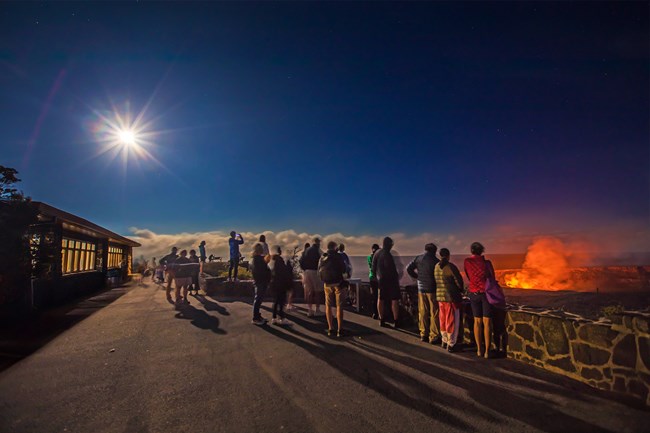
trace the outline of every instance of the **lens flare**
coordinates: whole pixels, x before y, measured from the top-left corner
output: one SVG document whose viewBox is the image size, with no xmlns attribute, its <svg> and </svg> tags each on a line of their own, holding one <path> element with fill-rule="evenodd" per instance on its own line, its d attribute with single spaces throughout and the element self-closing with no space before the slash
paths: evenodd
<svg viewBox="0 0 650 433">
<path fill-rule="evenodd" d="M 132 145 L 136 143 L 136 139 L 135 135 L 132 131 L 126 130 L 124 130 L 119 132 L 119 137 L 122 142 L 126 145 Z"/>
<path fill-rule="evenodd" d="M 93 117 L 90 123 L 90 128 L 94 136 L 93 142 L 99 145 L 95 157 L 108 156 L 110 161 L 121 160 L 124 170 L 132 163 L 139 165 L 146 162 L 152 162 L 160 167 L 165 168 L 153 155 L 151 151 L 156 147 L 155 138 L 160 133 L 153 128 L 153 120 L 145 120 L 146 105 L 135 117 L 131 112 L 128 102 L 122 110 L 112 105 L 110 110 L 103 110 L 92 109 Z"/>
</svg>

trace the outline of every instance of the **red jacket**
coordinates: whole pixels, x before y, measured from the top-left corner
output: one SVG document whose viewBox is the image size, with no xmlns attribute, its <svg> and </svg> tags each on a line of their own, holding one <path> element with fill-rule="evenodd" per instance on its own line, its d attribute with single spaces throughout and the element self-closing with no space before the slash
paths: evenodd
<svg viewBox="0 0 650 433">
<path fill-rule="evenodd" d="M 464 269 L 470 284 L 469 285 L 469 291 L 475 293 L 480 293 L 485 291 L 485 286 L 487 279 L 487 265 L 484 256 L 480 255 L 473 255 L 465 259 L 464 264 Z"/>
</svg>

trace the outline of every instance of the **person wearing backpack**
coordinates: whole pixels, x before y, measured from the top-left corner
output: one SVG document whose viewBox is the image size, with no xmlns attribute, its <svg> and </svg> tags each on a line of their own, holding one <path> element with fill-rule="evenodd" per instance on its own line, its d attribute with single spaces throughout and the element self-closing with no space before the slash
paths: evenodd
<svg viewBox="0 0 650 433">
<path fill-rule="evenodd" d="M 292 325 L 285 317 L 284 307 L 288 290 L 293 281 L 292 276 L 292 271 L 282 257 L 282 251 L 280 246 L 273 246 L 272 253 L 268 266 L 271 271 L 270 289 L 274 296 L 273 311 L 273 316 L 272 323 L 276 325 Z"/>
<path fill-rule="evenodd" d="M 323 290 L 323 284 L 318 275 L 318 264 L 322 253 L 320 249 L 320 238 L 314 238 L 313 243 L 303 254 L 299 262 L 300 266 L 303 271 L 303 278 L 304 298 L 308 308 L 307 315 L 309 317 L 317 316 L 321 315 L 319 298 L 320 294 Z M 314 303 L 316 307 L 315 311 L 311 309 Z"/>
<path fill-rule="evenodd" d="M 345 262 L 342 256 L 337 251 L 338 244 L 332 241 L 328 243 L 327 250 L 319 260 L 318 269 L 319 278 L 324 282 L 325 300 L 325 313 L 328 325 L 327 335 L 330 337 L 333 331 L 332 324 L 332 314 L 331 310 L 332 304 L 332 297 L 335 297 L 337 324 L 337 337 L 341 337 L 342 333 L 343 311 L 341 302 L 344 279 L 344 274 L 347 270 Z"/>
</svg>

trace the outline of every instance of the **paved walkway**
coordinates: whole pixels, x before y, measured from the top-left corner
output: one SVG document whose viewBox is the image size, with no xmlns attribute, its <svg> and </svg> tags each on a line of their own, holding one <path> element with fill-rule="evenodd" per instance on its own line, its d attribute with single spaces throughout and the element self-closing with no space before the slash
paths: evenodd
<svg viewBox="0 0 650 433">
<path fill-rule="evenodd" d="M 621 404 L 616 398 L 563 377 L 510 360 L 481 360 L 470 352 L 453 355 L 399 331 L 378 328 L 370 318 L 349 313 L 345 316 L 351 336 L 338 340 L 324 335 L 324 318 L 307 318 L 303 313 L 292 314 L 293 328 L 251 326 L 251 306 L 244 302 L 198 297 L 181 313 L 172 310 L 159 287 L 151 284 L 131 291 L 54 338 L 41 349 L 0 373 L 0 432 L 343 432 L 445 432 L 449 431 L 524 432 L 647 432 L 650 412 Z"/>
</svg>

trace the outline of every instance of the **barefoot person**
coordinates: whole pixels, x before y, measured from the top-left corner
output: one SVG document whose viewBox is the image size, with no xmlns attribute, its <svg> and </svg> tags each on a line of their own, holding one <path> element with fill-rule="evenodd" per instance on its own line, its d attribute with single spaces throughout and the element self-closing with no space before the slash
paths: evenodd
<svg viewBox="0 0 650 433">
<path fill-rule="evenodd" d="M 240 253 L 239 246 L 243 244 L 244 240 L 241 234 L 237 234 L 234 230 L 230 232 L 229 247 L 230 257 L 228 275 L 228 281 L 233 281 L 238 282 L 238 270 L 240 258 L 241 257 Z"/>
<path fill-rule="evenodd" d="M 399 327 L 399 303 L 400 295 L 399 276 L 393 255 L 390 252 L 394 245 L 393 240 L 389 237 L 383 238 L 383 247 L 374 254 L 372 270 L 378 279 L 379 294 L 378 311 L 380 318 L 380 326 L 385 326 L 384 308 L 385 303 L 389 302 L 391 307 L 395 328 Z"/>
<path fill-rule="evenodd" d="M 413 278 L 417 280 L 418 294 L 418 319 L 421 341 L 433 344 L 440 344 L 441 340 L 439 328 L 438 305 L 436 298 L 436 280 L 434 274 L 434 269 L 439 261 L 436 256 L 437 246 L 432 243 L 425 244 L 425 253 L 416 257 L 407 267 L 407 273 Z"/>
<path fill-rule="evenodd" d="M 459 331 L 461 328 L 461 318 L 462 294 L 464 285 L 462 277 L 459 270 L 454 264 L 450 262 L 450 251 L 446 248 L 440 249 L 440 261 L 435 267 L 436 293 L 436 297 L 439 307 L 440 328 L 442 336 L 442 347 L 447 348 L 449 352 L 454 352 L 458 351 L 458 345 Z"/>
<path fill-rule="evenodd" d="M 266 262 L 263 247 L 260 243 L 256 243 L 253 250 L 253 255 L 250 267 L 255 286 L 255 294 L 253 306 L 253 316 L 252 323 L 256 325 L 264 325 L 267 321 L 260 315 L 260 307 L 264 297 L 265 297 L 271 277 L 271 271 Z"/>
<path fill-rule="evenodd" d="M 468 295 L 471 303 L 472 312 L 474 317 L 474 335 L 477 346 L 477 355 L 481 357 L 489 358 L 491 345 L 492 324 L 491 320 L 492 314 L 492 309 L 487 299 L 485 292 L 485 287 L 488 275 L 488 265 L 483 255 L 485 249 L 483 245 L 477 241 L 471 244 L 470 250 L 472 255 L 464 260 L 464 266 L 465 272 L 469 281 Z"/>
<path fill-rule="evenodd" d="M 325 313 L 328 326 L 327 335 L 330 337 L 333 331 L 332 322 L 332 313 L 331 308 L 336 305 L 337 329 L 337 338 L 342 336 L 343 313 L 342 304 L 342 298 L 344 275 L 347 269 L 344 258 L 337 251 L 337 246 L 336 242 L 329 242 L 327 246 L 327 250 L 320 259 L 318 269 L 319 278 L 324 282 L 325 302 Z"/>
<path fill-rule="evenodd" d="M 320 238 L 313 238 L 313 245 L 308 248 L 300 259 L 300 265 L 303 270 L 303 284 L 305 296 L 305 301 L 308 307 L 307 316 L 321 315 L 319 301 L 320 295 L 323 291 L 323 285 L 318 275 L 318 264 L 321 256 L 320 243 Z M 316 306 L 316 311 L 311 310 L 314 303 Z"/>
</svg>

